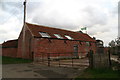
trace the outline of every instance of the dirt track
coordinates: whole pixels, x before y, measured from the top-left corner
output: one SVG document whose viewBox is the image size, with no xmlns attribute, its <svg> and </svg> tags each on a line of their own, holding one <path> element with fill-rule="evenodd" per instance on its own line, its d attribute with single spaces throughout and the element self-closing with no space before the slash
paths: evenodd
<svg viewBox="0 0 120 80">
<path fill-rule="evenodd" d="M 10 64 L 6 65 L 3 65 L 2 77 L 5 78 L 72 78 L 76 76 L 77 74 L 82 72 L 82 70 L 86 69 L 84 68 L 69 68 L 65 67 L 67 68 L 63 67 L 49 67 L 45 65 L 35 64 Z"/>
</svg>

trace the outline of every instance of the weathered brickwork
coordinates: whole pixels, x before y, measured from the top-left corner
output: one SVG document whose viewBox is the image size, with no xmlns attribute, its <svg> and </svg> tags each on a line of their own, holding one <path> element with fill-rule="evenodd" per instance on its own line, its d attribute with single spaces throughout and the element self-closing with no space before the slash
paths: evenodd
<svg viewBox="0 0 120 80">
<path fill-rule="evenodd" d="M 91 46 L 86 46 L 85 44 L 87 43 L 83 42 L 80 42 L 83 44 L 79 44 L 81 43 L 78 41 L 63 40 L 59 40 L 51 39 L 49 42 L 49 39 L 40 38 L 42 39 L 38 38 L 36 40 L 36 46 L 34 47 L 35 49 L 34 48 L 35 52 L 34 50 L 35 57 L 38 57 L 36 58 L 40 57 L 43 58 L 41 57 L 46 57 L 49 55 L 46 53 L 50 53 L 51 54 L 50 57 L 55 57 L 59 55 L 57 54 L 59 53 L 63 53 L 58 56 L 72 56 L 71 55 L 70 53 L 72 53 L 73 55 L 74 51 L 74 45 L 78 45 L 78 53 L 79 57 L 83 56 L 87 56 L 85 55 L 90 51 L 88 50 L 93 50 L 95 52 L 96 51 L 95 44 L 96 43 L 91 43 Z"/>
<path fill-rule="evenodd" d="M 3 52 L 2 56 L 15 57 L 17 57 L 17 48 L 2 48 L 2 54 Z"/>
<path fill-rule="evenodd" d="M 2 56 L 15 57 L 17 57 L 17 45 L 18 47 L 17 43 L 18 45 L 17 40 L 9 40 L 11 41 L 4 42 L 2 45 Z"/>
<path fill-rule="evenodd" d="M 21 58 L 22 57 L 22 58 L 31 59 L 32 58 L 32 53 L 33 51 L 32 51 L 33 49 L 32 49 L 32 36 L 29 30 L 28 29 L 27 27 L 25 31 L 25 39 L 24 40 L 25 42 L 23 42 L 23 29 L 22 32 L 20 34 L 19 38 L 18 38 L 18 52 L 17 52 L 17 57 L 20 57 Z M 25 51 L 23 55 L 23 50 Z M 23 47 L 24 46 L 24 47 Z M 24 49 L 23 48 L 24 48 Z"/>
</svg>

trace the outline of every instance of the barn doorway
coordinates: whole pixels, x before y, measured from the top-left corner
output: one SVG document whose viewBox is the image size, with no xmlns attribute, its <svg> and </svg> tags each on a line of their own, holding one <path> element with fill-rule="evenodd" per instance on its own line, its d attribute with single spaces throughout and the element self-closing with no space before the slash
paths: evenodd
<svg viewBox="0 0 120 80">
<path fill-rule="evenodd" d="M 74 45 L 74 56 L 77 57 L 78 57 L 78 45 Z"/>
</svg>

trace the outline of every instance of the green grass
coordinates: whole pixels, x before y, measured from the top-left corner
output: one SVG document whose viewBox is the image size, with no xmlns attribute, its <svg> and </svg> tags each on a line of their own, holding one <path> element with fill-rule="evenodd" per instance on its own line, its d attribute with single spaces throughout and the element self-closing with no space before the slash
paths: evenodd
<svg viewBox="0 0 120 80">
<path fill-rule="evenodd" d="M 2 64 L 13 64 L 26 63 L 31 63 L 32 61 L 33 60 L 27 59 L 15 58 L 8 57 L 2 56 Z"/>
<path fill-rule="evenodd" d="M 111 68 L 106 68 L 92 69 L 89 68 L 85 69 L 82 73 L 81 72 L 79 76 L 74 79 L 77 80 L 81 80 L 82 78 L 85 79 L 91 78 L 91 79 L 95 80 L 99 78 L 100 80 L 100 78 L 103 79 L 103 78 L 107 79 L 111 79 L 112 77 L 112 79 L 116 78 L 120 80 L 119 77 L 120 79 L 120 63 L 113 61 L 111 61 L 112 65 L 111 64 Z M 115 70 L 112 69 L 114 68 Z M 117 69 L 115 69 L 115 68 L 116 68 Z"/>
<path fill-rule="evenodd" d="M 87 78 L 85 79 L 90 78 L 120 78 L 120 71 L 118 70 L 119 71 L 114 71 L 111 69 L 91 69 L 87 68 L 82 74 L 75 79 L 76 80 L 80 80 L 82 78 Z"/>
</svg>

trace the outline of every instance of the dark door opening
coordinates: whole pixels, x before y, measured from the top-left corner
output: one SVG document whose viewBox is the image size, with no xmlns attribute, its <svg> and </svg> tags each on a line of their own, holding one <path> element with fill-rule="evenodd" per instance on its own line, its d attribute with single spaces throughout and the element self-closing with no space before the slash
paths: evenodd
<svg viewBox="0 0 120 80">
<path fill-rule="evenodd" d="M 34 60 L 34 52 L 32 52 L 31 59 Z"/>
<path fill-rule="evenodd" d="M 74 56 L 77 57 L 78 57 L 78 45 L 74 45 Z"/>
</svg>

